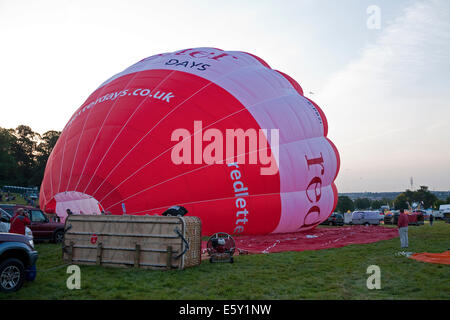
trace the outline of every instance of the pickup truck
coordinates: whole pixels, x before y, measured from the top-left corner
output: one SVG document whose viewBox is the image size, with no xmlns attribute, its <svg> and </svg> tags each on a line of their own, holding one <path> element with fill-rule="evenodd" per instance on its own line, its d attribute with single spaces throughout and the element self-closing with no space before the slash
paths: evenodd
<svg viewBox="0 0 450 320">
<path fill-rule="evenodd" d="M 8 233 L 0 233 L 0 292 L 13 292 L 19 290 L 22 286 L 25 280 L 34 280 L 35 275 L 35 265 L 38 258 L 38 254 L 34 247 L 33 241 L 23 235 Z M 34 274 L 30 276 L 33 272 Z"/>
</svg>

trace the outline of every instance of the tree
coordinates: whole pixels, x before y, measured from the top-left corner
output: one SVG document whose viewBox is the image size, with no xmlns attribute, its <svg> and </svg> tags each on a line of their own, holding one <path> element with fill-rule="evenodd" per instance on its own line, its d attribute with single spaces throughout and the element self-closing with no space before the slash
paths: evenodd
<svg viewBox="0 0 450 320">
<path fill-rule="evenodd" d="M 53 131 L 48 131 L 43 134 L 38 145 L 36 149 L 36 159 L 34 167 L 34 173 L 30 179 L 30 185 L 40 185 L 42 181 L 44 174 L 47 161 L 61 133 L 60 131 Z"/>
<path fill-rule="evenodd" d="M 12 140 L 10 147 L 11 152 L 14 157 L 18 167 L 17 176 L 17 184 L 20 185 L 25 186 L 29 184 L 29 178 L 33 175 L 34 163 L 35 165 L 36 149 L 37 143 L 40 137 L 38 133 L 33 132 L 33 130 L 29 126 L 21 125 L 14 129 L 9 129 L 10 134 L 16 138 Z"/>
<path fill-rule="evenodd" d="M 368 198 L 356 198 L 354 202 L 354 206 L 358 209 L 367 209 L 371 207 L 371 200 Z"/>
<path fill-rule="evenodd" d="M 15 140 L 15 136 L 8 130 L 0 127 L 0 185 L 16 184 L 17 182 L 18 167 L 17 162 L 11 150 L 11 147 Z"/>
<path fill-rule="evenodd" d="M 15 129 L 8 129 L 0 128 L 0 185 L 37 186 L 41 184 L 48 158 L 56 143 L 59 137 L 61 132 L 57 131 L 48 131 L 42 135 L 35 132 L 29 127 L 24 125 L 20 125 Z"/>
<path fill-rule="evenodd" d="M 428 186 L 422 186 L 416 191 L 412 191 L 408 189 L 397 197 L 394 202 L 396 209 L 408 209 L 413 203 L 417 203 L 422 204 L 425 209 L 432 207 L 438 200 L 436 196 L 428 190 Z"/>
<path fill-rule="evenodd" d="M 420 189 L 415 192 L 415 196 L 416 202 L 423 203 L 424 208 L 430 208 L 438 199 L 434 194 L 429 191 L 427 186 L 420 186 Z"/>
<path fill-rule="evenodd" d="M 352 211 L 354 210 L 354 204 L 352 200 L 347 196 L 339 196 L 336 208 L 336 211 L 339 212 L 343 213 L 349 211 L 349 210 Z"/>
<path fill-rule="evenodd" d="M 388 203 L 381 201 L 383 200 L 373 200 L 371 204 L 371 208 L 374 209 L 380 209 L 382 205 L 386 205 Z"/>
<path fill-rule="evenodd" d="M 409 208 L 408 203 L 408 199 L 406 193 L 401 193 L 395 198 L 394 202 L 394 206 L 396 210 L 403 209 L 407 209 Z"/>
<path fill-rule="evenodd" d="M 383 202 L 383 205 L 388 205 L 390 208 L 394 208 L 394 199 L 390 198 L 383 197 L 381 201 Z"/>
<path fill-rule="evenodd" d="M 438 199 L 434 204 L 433 207 L 434 209 L 438 210 L 440 206 L 441 205 L 445 204 L 450 203 L 450 202 L 447 202 L 443 200 Z"/>
</svg>

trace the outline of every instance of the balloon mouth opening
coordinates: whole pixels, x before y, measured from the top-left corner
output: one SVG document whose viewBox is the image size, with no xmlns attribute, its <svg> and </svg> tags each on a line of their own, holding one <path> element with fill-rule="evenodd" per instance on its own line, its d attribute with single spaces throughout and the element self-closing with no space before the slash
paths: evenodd
<svg viewBox="0 0 450 320">
<path fill-rule="evenodd" d="M 101 215 L 104 211 L 103 207 L 100 202 L 90 195 L 81 192 L 75 191 L 66 191 L 57 194 L 50 200 L 46 206 L 45 211 L 49 213 L 55 213 L 60 219 L 63 223 L 69 214 L 94 215 Z"/>
</svg>

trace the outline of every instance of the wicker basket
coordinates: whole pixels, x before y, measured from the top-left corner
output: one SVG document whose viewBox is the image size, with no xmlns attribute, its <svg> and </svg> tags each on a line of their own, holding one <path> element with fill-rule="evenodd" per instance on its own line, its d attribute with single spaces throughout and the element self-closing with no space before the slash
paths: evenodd
<svg viewBox="0 0 450 320">
<path fill-rule="evenodd" d="M 180 217 L 117 215 L 108 216 L 102 215 L 70 215 L 66 221 L 66 230 L 63 248 L 63 258 L 65 262 L 82 265 L 95 265 L 160 269 L 170 269 L 174 268 L 181 269 L 201 264 L 201 218 L 188 216 Z"/>
</svg>

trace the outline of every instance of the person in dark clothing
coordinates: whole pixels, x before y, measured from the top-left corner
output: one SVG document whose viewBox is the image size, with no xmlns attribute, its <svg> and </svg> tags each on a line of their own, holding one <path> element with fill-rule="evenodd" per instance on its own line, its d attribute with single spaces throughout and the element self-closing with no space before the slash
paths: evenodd
<svg viewBox="0 0 450 320">
<path fill-rule="evenodd" d="M 429 222 L 430 222 L 430 226 L 432 226 L 433 225 L 434 217 L 432 213 L 430 213 Z"/>
<path fill-rule="evenodd" d="M 26 226 L 31 224 L 31 222 L 29 218 L 28 219 L 28 215 L 23 208 L 18 208 L 20 209 L 17 209 L 15 214 L 11 220 L 11 224 L 9 232 L 12 233 L 22 234 L 25 235 L 25 228 Z"/>
</svg>

